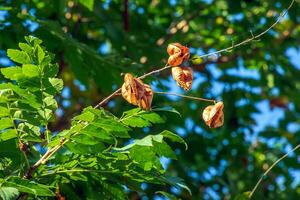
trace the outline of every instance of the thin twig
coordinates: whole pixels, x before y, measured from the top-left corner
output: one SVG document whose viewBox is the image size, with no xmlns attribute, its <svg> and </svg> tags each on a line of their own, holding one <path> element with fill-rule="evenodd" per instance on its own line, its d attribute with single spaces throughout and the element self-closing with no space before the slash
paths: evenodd
<svg viewBox="0 0 300 200">
<path fill-rule="evenodd" d="M 118 94 L 121 90 L 121 88 L 118 89 L 110 95 L 108 96 L 95 106 L 94 108 L 98 108 L 102 106 L 112 98 L 115 96 L 119 95 Z M 167 69 L 171 68 L 173 66 L 165 65 L 164 67 L 156 70 L 154 70 L 139 77 L 137 78 L 142 79 L 143 79 L 147 77 L 156 73 L 158 73 Z"/>
<path fill-rule="evenodd" d="M 112 98 L 118 93 L 121 91 L 121 88 L 118 89 L 110 95 L 108 96 L 95 106 L 94 108 L 96 108 L 100 107 Z"/>
<path fill-rule="evenodd" d="M 227 51 L 229 51 L 235 48 L 246 44 L 252 41 L 253 40 L 257 39 L 265 34 L 271 29 L 284 17 L 287 12 L 292 6 L 296 0 L 292 0 L 292 1 L 288 8 L 283 12 L 280 15 L 277 19 L 275 23 L 274 23 L 264 31 L 253 37 L 247 39 L 237 44 L 221 50 L 206 54 L 200 56 L 201 58 L 210 56 L 211 55 L 221 53 Z M 25 174 L 25 178 L 30 179 L 32 174 L 40 165 L 44 163 L 57 151 L 69 140 L 64 139 L 60 144 L 59 144 L 51 148 L 30 168 L 26 174 L 29 176 L 26 176 Z M 97 108 L 101 106 L 115 96 L 121 91 L 121 88 L 119 88 L 110 95 L 104 99 L 93 108 Z M 152 71 L 139 77 L 138 78 L 142 79 L 153 74 L 158 73 L 167 69 L 171 68 L 171 66 L 167 65 L 166 66 L 157 70 Z"/>
<path fill-rule="evenodd" d="M 209 99 L 197 97 L 192 96 L 184 95 L 179 94 L 170 92 L 161 92 L 155 91 L 153 92 L 157 94 L 168 95 L 177 96 L 179 97 L 191 99 L 201 101 L 211 102 L 215 103 L 216 101 L 212 99 Z"/>
<path fill-rule="evenodd" d="M 280 14 L 276 21 L 270 26 L 267 29 L 260 33 L 256 35 L 253 35 L 252 31 L 251 34 L 253 36 L 237 44 L 234 44 L 227 48 L 219 50 L 219 51 L 212 52 L 207 54 L 200 55 L 199 57 L 201 58 L 206 57 L 217 54 L 230 51 L 237 47 L 248 44 L 248 43 L 261 37 L 264 35 L 277 25 L 284 16 L 285 16 L 288 11 L 293 5 L 295 1 L 296 0 L 292 0 L 290 4 L 287 9 L 280 13 Z"/>
<path fill-rule="evenodd" d="M 288 11 L 293 5 L 295 1 L 296 0 L 292 0 L 290 4 L 286 10 L 282 12 L 281 13 L 275 22 L 265 30 L 262 32 L 256 35 L 253 35 L 252 31 L 251 34 L 253 36 L 237 44 L 234 44 L 229 47 L 222 49 L 221 50 L 205 54 L 198 56 L 201 58 L 208 57 L 212 55 L 218 54 L 223 52 L 227 52 L 233 50 L 233 49 L 246 44 L 250 43 L 250 42 L 259 38 L 266 34 L 268 32 L 279 23 L 281 19 L 285 16 Z M 167 69 L 171 68 L 173 66 L 166 65 L 166 66 L 157 70 L 152 71 L 139 77 L 141 79 L 146 78 L 146 77 L 156 73 L 158 73 Z M 95 106 L 95 108 L 97 108 L 101 106 L 115 96 L 116 93 L 121 91 L 121 88 L 120 88 L 112 94 L 107 97 Z"/>
<path fill-rule="evenodd" d="M 291 153 L 297 150 L 300 146 L 300 145 L 299 143 L 296 147 L 289 151 L 273 163 L 265 172 L 260 178 L 252 190 L 249 195 L 249 199 L 251 199 L 254 193 L 258 187 L 259 185 L 262 181 L 272 169 L 273 168 L 281 161 Z"/>
</svg>

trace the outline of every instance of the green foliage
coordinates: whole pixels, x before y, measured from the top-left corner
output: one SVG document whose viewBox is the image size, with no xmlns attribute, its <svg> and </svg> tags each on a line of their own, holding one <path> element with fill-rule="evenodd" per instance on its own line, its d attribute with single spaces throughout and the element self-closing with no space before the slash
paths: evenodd
<svg viewBox="0 0 300 200">
<path fill-rule="evenodd" d="M 1 199 L 6 200 L 8 200 L 13 199 L 18 197 L 19 193 L 19 192 L 16 188 L 12 187 L 1 187 L 0 190 L 0 195 Z"/>
<path fill-rule="evenodd" d="M 1 140 L 7 140 L 16 137 L 20 140 L 22 140 L 26 137 L 30 140 L 29 138 L 36 139 L 39 137 L 40 126 L 46 126 L 53 116 L 53 111 L 57 109 L 57 104 L 53 96 L 62 90 L 62 80 L 53 77 L 58 73 L 58 66 L 51 63 L 53 56 L 46 51 L 42 49 L 40 40 L 31 36 L 25 38 L 27 42 L 20 45 L 24 50 L 8 50 L 8 56 L 14 61 L 20 64 L 20 66 L 10 67 L 1 69 L 1 72 L 9 82 L 0 84 L 0 108 L 2 112 L 0 119 L 1 123 L 0 130 L 1 128 Z M 28 127 L 31 131 L 23 131 Z M 17 84 L 12 84 L 15 80 Z"/>
<path fill-rule="evenodd" d="M 204 54 L 232 46 L 265 30 L 288 5 L 290 0 L 263 1 L 253 0 L 238 1 L 234 0 L 146 1 L 128 1 L 128 15 L 126 15 L 124 1 L 34 0 L 18 1 L 0 1 L 0 67 L 2 71 L 0 75 L 0 118 L 4 123 L 0 125 L 8 128 L 0 130 L 0 178 L 11 176 L 22 177 L 28 169 L 25 154 L 31 167 L 47 150 L 67 141 L 64 145 L 36 170 L 31 180 L 36 183 L 54 186 L 50 188 L 53 193 L 58 185 L 61 195 L 69 199 L 102 199 L 113 194 L 111 199 L 124 198 L 132 199 L 143 198 L 153 199 L 157 197 L 156 191 L 167 192 L 180 199 L 231 199 L 253 188 L 266 167 L 270 165 L 290 148 L 299 144 L 300 83 L 299 58 L 299 4 L 297 0 L 284 18 L 264 36 L 232 51 L 199 58 Z M 166 46 L 176 41 L 191 48 L 190 61 L 195 75 L 192 89 L 187 95 L 210 98 L 224 101 L 225 126 L 216 130 L 208 129 L 201 119 L 202 111 L 209 104 L 154 94 L 152 111 L 159 115 L 166 123 L 154 123 L 141 117 L 133 123 L 129 120 L 121 121 L 124 117 L 123 112 L 133 108 L 118 96 L 103 106 L 120 119 L 107 113 L 107 117 L 88 114 L 79 119 L 74 118 L 83 108 L 96 104 L 120 86 L 123 80 L 121 74 L 129 72 L 138 76 L 164 66 L 167 59 Z M 183 143 L 173 142 L 164 136 L 163 141 L 173 149 L 178 160 L 167 160 L 164 184 L 157 184 L 161 179 L 152 174 L 159 165 L 155 163 L 145 175 L 144 166 L 130 157 L 130 149 L 125 152 L 114 150 L 131 144 L 148 136 L 154 146 L 158 145 L 152 137 L 166 129 L 182 136 L 189 146 L 186 152 Z M 299 199 L 300 191 L 295 174 L 299 173 L 298 150 L 280 162 L 261 183 L 252 199 Z M 49 55 L 41 44 L 55 54 L 51 63 L 58 62 L 60 74 L 56 77 L 57 67 L 46 65 L 45 76 L 64 80 L 63 93 L 56 93 L 63 85 L 56 79 L 44 80 L 43 84 L 51 87 L 48 98 L 42 98 L 37 70 Z M 158 91 L 180 92 L 170 76 L 170 70 L 143 80 Z M 107 127 L 104 131 L 96 126 L 83 127 L 90 121 L 95 124 L 97 119 L 114 120 L 128 131 L 111 132 Z M 174 189 L 168 176 L 178 176 L 185 180 L 192 192 L 192 198 L 185 189 Z M 36 38 L 32 45 L 22 39 L 30 33 L 43 40 L 42 44 Z M 134 145 L 151 149 L 151 156 L 159 157 L 152 147 Z M 58 106 L 58 111 L 45 118 L 48 112 Z M 8 189 L 12 193 L 12 199 L 16 199 L 16 189 Z M 120 172 L 107 173 L 106 169 L 120 169 Z M 171 112 L 176 110 L 180 111 L 181 118 Z M 41 47 L 32 52 L 34 44 Z M 5 50 L 19 48 L 6 54 Z M 11 125 L 17 125 L 17 133 Z M 26 152 L 20 151 L 19 146 L 23 147 Z M 36 198 L 31 193 L 28 198 Z M 93 171 L 88 171 L 90 164 Z M 8 101 L 11 108 L 6 107 Z"/>
<path fill-rule="evenodd" d="M 61 79 L 55 77 L 58 71 L 57 65 L 52 63 L 53 56 L 41 46 L 42 41 L 32 36 L 25 37 L 27 43 L 19 43 L 20 50 L 8 50 L 8 55 L 12 61 L 18 62 L 20 66 L 9 67 L 1 69 L 1 72 L 8 82 L 0 84 L 1 109 L 0 128 L 1 132 L 0 143 L 11 141 L 20 148 L 16 151 L 22 155 L 22 160 L 18 161 L 21 168 L 13 168 L 10 154 L 4 151 L 1 155 L 8 157 L 1 162 L 1 197 L 5 200 L 24 193 L 36 196 L 54 196 L 54 189 L 58 187 L 73 187 L 72 182 L 91 182 L 99 187 L 97 193 L 85 192 L 86 198 L 98 198 L 104 195 L 109 198 L 123 199 L 127 196 L 122 186 L 124 185 L 134 190 L 139 190 L 138 185 L 142 183 L 173 184 L 177 187 L 187 188 L 180 183 L 172 182 L 165 176 L 165 171 L 160 162 L 160 156 L 176 159 L 176 155 L 165 140 L 186 144 L 183 139 L 169 131 L 164 131 L 156 135 L 149 135 L 141 139 L 137 139 L 131 144 L 119 148 L 117 143 L 121 140 L 130 139 L 131 128 L 140 127 L 147 127 L 157 123 L 164 123 L 164 121 L 157 113 L 138 109 L 134 109 L 124 112 L 120 119 L 103 109 L 97 109 L 90 107 L 85 108 L 81 113 L 72 119 L 71 127 L 54 135 L 48 128 L 48 123 L 54 118 L 53 113 L 57 108 L 57 103 L 54 96 L 62 90 L 63 84 Z M 34 181 L 28 180 L 31 165 L 39 159 L 43 152 L 34 148 L 26 149 L 35 144 L 50 150 L 57 148 L 63 148 L 64 153 L 55 155 L 51 160 L 51 165 L 42 165 L 34 176 Z M 12 173 L 7 173 L 12 170 L 16 170 Z M 31 153 L 27 153 L 28 149 Z"/>
<path fill-rule="evenodd" d="M 154 123 L 163 123 L 164 121 L 159 115 L 153 112 L 149 112 L 139 109 L 141 108 L 137 108 L 132 110 L 124 112 L 124 114 L 122 118 L 120 120 L 122 123 L 131 127 L 145 127 L 150 126 Z"/>
<path fill-rule="evenodd" d="M 239 194 L 236 196 L 235 196 L 234 200 L 248 200 L 249 198 L 250 192 L 248 191 L 249 192 L 245 192 L 241 194 Z"/>
<path fill-rule="evenodd" d="M 78 0 L 80 4 L 81 4 L 87 8 L 91 11 L 93 11 L 94 4 L 94 0 Z"/>
<path fill-rule="evenodd" d="M 49 188 L 49 187 L 44 185 L 35 183 L 28 180 L 25 180 L 18 177 L 12 176 L 5 180 L 0 180 L 1 181 L 3 181 L 2 186 L 8 188 L 12 191 L 12 187 L 15 195 L 17 191 L 18 192 L 22 192 L 25 193 L 32 194 L 37 197 L 38 196 L 54 196 L 54 194 Z"/>
</svg>

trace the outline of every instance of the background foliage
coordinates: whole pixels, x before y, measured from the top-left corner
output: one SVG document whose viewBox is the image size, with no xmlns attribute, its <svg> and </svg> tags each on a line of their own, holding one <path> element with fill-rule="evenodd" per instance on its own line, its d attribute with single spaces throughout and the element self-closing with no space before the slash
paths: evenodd
<svg viewBox="0 0 300 200">
<path fill-rule="evenodd" d="M 164 66 L 167 57 L 166 45 L 171 42 L 179 42 L 191 47 L 191 53 L 199 55 L 227 47 L 263 30 L 275 21 L 277 16 L 291 2 L 283 0 L 247 0 L 159 1 L 155 0 L 149 1 L 73 1 L 7 0 L 0 3 L 0 33 L 1 99 L 1 126 L 0 166 L 1 178 L 10 173 L 9 179 L 1 180 L 0 195 L 18 196 L 22 191 L 35 195 L 53 196 L 58 183 L 62 197 L 78 199 L 96 199 L 109 193 L 119 198 L 146 199 L 159 198 L 155 191 L 165 191 L 183 199 L 228 199 L 253 188 L 263 171 L 280 156 L 299 143 L 300 82 L 299 47 L 300 30 L 299 21 L 299 1 L 295 4 L 281 22 L 260 40 L 226 53 L 194 62 L 195 80 L 190 95 L 217 99 L 224 102 L 225 123 L 223 127 L 215 130 L 208 129 L 200 118 L 206 103 L 155 95 L 153 107 L 173 107 L 181 113 L 182 118 L 171 112 L 144 113 L 127 104 L 122 98 L 116 98 L 103 107 L 108 111 L 86 108 L 82 115 L 76 116 L 86 107 L 94 105 L 122 84 L 121 73 L 128 72 L 138 75 Z M 281 162 L 263 182 L 255 195 L 254 199 L 298 199 L 300 195 L 299 159 L 297 152 Z M 51 165 L 42 165 L 34 177 L 35 183 L 20 178 L 27 171 L 25 157 L 14 142 L 25 139 L 29 149 L 25 152 L 32 166 L 37 157 L 45 153 L 47 144 L 32 145 L 47 140 L 46 134 L 52 136 L 50 146 L 59 144 L 59 136 L 74 137 L 51 161 Z M 155 90 L 185 93 L 177 87 L 167 70 L 157 76 L 145 79 Z M 176 187 L 183 182 L 176 177 L 181 177 L 191 190 L 193 197 L 184 188 Z M 187 151 L 179 138 L 165 129 L 182 136 L 189 147 Z M 138 113 L 135 122 L 125 119 L 133 113 Z M 107 169 L 118 169 L 123 173 L 106 174 Z M 97 127 L 103 130 L 100 139 L 93 133 L 101 131 Z M 80 171 L 69 173 L 57 172 L 75 169 Z M 44 42 L 30 36 L 24 40 L 24 35 L 34 35 Z M 19 49 L 24 51 L 9 50 L 6 55 L 6 49 Z M 133 143 L 128 137 L 139 139 Z M 168 183 L 161 186 L 152 182 Z M 15 123 L 19 132 L 13 132 Z M 163 152 L 153 152 L 162 147 Z M 14 106 L 21 109 L 11 111 Z M 13 68 L 3 68 L 9 66 L 20 66 Z M 176 156 L 178 160 L 168 160 Z M 55 171 L 55 176 L 47 174 Z M 95 170 L 104 173 L 91 173 Z M 87 122 L 92 125 L 85 127 Z M 163 167 L 158 163 L 162 161 Z"/>
</svg>

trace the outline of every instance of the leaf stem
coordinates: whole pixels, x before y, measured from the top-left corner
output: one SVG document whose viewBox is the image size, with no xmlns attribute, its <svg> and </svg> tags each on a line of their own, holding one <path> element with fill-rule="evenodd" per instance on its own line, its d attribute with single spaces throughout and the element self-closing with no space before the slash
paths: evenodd
<svg viewBox="0 0 300 200">
<path fill-rule="evenodd" d="M 157 94 L 168 95 L 176 96 L 180 97 L 190 99 L 201 101 L 211 102 L 215 103 L 217 102 L 213 99 L 209 99 L 197 97 L 187 95 L 183 95 L 175 93 L 169 92 L 161 92 L 155 91 L 153 92 Z"/>
<path fill-rule="evenodd" d="M 258 187 L 259 185 L 262 181 L 273 168 L 280 162 L 285 158 L 291 153 L 295 151 L 299 148 L 300 148 L 300 144 L 299 144 L 291 150 L 289 151 L 277 160 L 265 171 L 256 184 L 252 190 L 249 195 L 249 199 L 251 199 L 254 193 Z"/>
</svg>

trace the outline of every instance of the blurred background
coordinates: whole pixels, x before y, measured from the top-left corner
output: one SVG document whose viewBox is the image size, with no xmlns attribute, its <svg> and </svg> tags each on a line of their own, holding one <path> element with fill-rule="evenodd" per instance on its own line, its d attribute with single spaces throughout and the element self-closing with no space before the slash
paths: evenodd
<svg viewBox="0 0 300 200">
<path fill-rule="evenodd" d="M 281 12 L 291 4 L 289 0 L 168 0 L 163 1 L 155 0 L 22 0 L 0 0 L 0 68 L 12 65 L 5 52 L 9 48 L 16 48 L 19 41 L 23 41 L 24 36 L 30 34 L 41 38 L 48 51 L 54 53 L 60 68 L 59 76 L 64 80 L 64 90 L 57 98 L 60 108 L 56 111 L 57 119 L 51 123 L 51 130 L 58 132 L 70 126 L 70 119 L 86 106 L 95 105 L 121 85 L 123 80 L 121 73 L 129 72 L 138 75 L 163 67 L 168 57 L 166 49 L 168 43 L 178 42 L 189 47 L 192 55 L 201 55 L 231 46 L 263 31 L 276 21 Z M 183 178 L 192 191 L 193 197 L 189 196 L 187 192 L 173 187 L 142 184 L 142 193 L 129 193 L 130 199 L 160 199 L 154 192 L 158 190 L 168 191 L 183 199 L 229 199 L 239 193 L 252 189 L 262 174 L 274 161 L 300 143 L 300 15 L 299 2 L 296 1 L 294 5 L 275 28 L 271 30 L 259 40 L 231 51 L 197 60 L 193 67 L 195 78 L 191 92 L 186 93 L 176 85 L 168 70 L 144 80 L 157 91 L 168 91 L 200 97 L 211 98 L 224 101 L 225 122 L 223 127 L 216 129 L 209 129 L 201 119 L 202 111 L 209 103 L 195 101 L 174 97 L 155 95 L 153 107 L 172 106 L 183 115 L 165 114 L 166 124 L 131 132 L 132 137 L 139 138 L 162 129 L 172 130 L 184 138 L 189 146 L 187 152 L 182 145 L 174 146 L 179 160 L 172 161 L 162 157 L 161 160 L 168 173 Z M 300 159 L 299 151 L 291 154 L 270 172 L 269 176 L 263 181 L 253 199 L 300 199 Z M 118 116 L 132 107 L 118 96 L 103 107 Z"/>
</svg>

